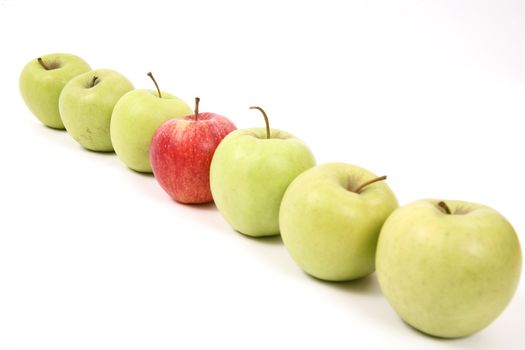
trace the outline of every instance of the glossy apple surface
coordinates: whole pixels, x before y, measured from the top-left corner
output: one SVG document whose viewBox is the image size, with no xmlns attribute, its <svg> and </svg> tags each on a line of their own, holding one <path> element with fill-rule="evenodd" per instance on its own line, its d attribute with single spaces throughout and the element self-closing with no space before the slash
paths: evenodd
<svg viewBox="0 0 525 350">
<path fill-rule="evenodd" d="M 157 128 L 169 119 L 184 117 L 193 113 L 192 109 L 182 100 L 177 97 L 166 92 L 162 92 L 160 98 L 157 91 L 142 89 L 138 89 L 125 94 L 119 101 L 115 107 L 111 120 L 111 138 L 115 151 L 118 156 L 129 168 L 139 172 L 152 173 L 149 152 L 152 138 Z"/>
<path fill-rule="evenodd" d="M 246 235 L 258 237 L 279 234 L 279 209 L 283 194 L 290 183 L 297 175 L 315 165 L 314 157 L 306 145 L 289 133 L 275 129 L 271 129 L 271 138 L 266 138 L 266 130 L 261 127 L 251 129 L 239 129 L 229 134 L 218 146 L 212 161 L 210 172 L 210 181 L 211 189 L 216 206 L 231 226 L 236 230 Z"/>
<path fill-rule="evenodd" d="M 520 276 L 522 257 L 518 238 L 511 224 L 500 214 L 491 208 L 478 204 L 450 200 L 444 201 L 450 214 L 440 206 L 438 200 L 420 200 L 398 208 L 388 219 L 382 229 L 379 240 L 376 259 L 378 279 L 384 295 L 395 310 L 404 321 L 423 332 L 434 336 L 450 338 L 467 336 L 486 327 L 504 310 L 515 292 Z"/>
<path fill-rule="evenodd" d="M 199 113 L 195 115 L 190 115 L 180 119 L 168 120 L 158 128 L 151 143 L 150 158 L 154 175 L 163 189 L 175 200 L 182 203 L 205 203 L 213 200 L 210 188 L 209 176 L 210 172 L 210 164 L 215 150 L 224 137 L 237 128 L 228 118 L 212 113 Z"/>
<path fill-rule="evenodd" d="M 129 80 L 121 74 L 112 70 L 100 69 L 84 73 L 74 78 L 67 83 L 60 96 L 59 103 L 59 108 L 65 128 L 68 132 L 80 145 L 89 150 L 106 152 L 113 151 L 110 133 L 110 125 L 112 112 L 118 100 L 126 93 L 133 90 L 133 86 Z"/>
<path fill-rule="evenodd" d="M 32 113 L 44 124 L 49 127 L 57 129 L 65 129 L 59 111 L 59 97 L 66 83 L 78 75 L 91 70 L 90 66 L 81 58 L 74 55 L 63 53 L 45 55 L 40 57 L 41 63 L 36 59 L 32 60 L 26 64 L 21 73 L 19 80 L 19 86 L 20 92 L 24 101 Z"/>
<path fill-rule="evenodd" d="M 377 241 L 382 225 L 391 212 L 397 208 L 398 204 L 395 196 L 385 181 L 377 181 L 362 187 L 362 185 L 378 177 L 371 172 L 358 166 L 342 163 L 327 163 L 312 168 L 297 177 L 286 190 L 280 209 L 280 225 L 282 239 L 291 256 L 305 272 L 319 279 L 334 281 L 350 280 L 366 276 L 375 270 L 375 254 Z"/>
</svg>

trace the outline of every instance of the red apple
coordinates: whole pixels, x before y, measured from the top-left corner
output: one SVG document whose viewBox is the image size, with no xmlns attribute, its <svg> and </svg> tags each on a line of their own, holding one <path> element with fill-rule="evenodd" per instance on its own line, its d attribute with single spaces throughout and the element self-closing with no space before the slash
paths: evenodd
<svg viewBox="0 0 525 350">
<path fill-rule="evenodd" d="M 212 113 L 199 113 L 198 108 L 199 100 L 198 96 L 195 100 L 195 114 L 180 118 L 168 120 L 157 129 L 152 139 L 150 151 L 150 160 L 153 172 L 161 187 L 175 200 L 182 203 L 202 203 L 211 202 L 213 198 L 211 193 L 209 180 L 210 164 L 216 148 L 225 136 L 236 129 L 235 125 L 225 117 Z"/>
</svg>

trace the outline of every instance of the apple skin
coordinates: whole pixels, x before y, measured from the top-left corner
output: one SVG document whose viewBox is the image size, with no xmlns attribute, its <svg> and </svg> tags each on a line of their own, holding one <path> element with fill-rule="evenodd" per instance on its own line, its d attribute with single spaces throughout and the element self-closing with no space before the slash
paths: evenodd
<svg viewBox="0 0 525 350">
<path fill-rule="evenodd" d="M 63 89 L 59 99 L 59 108 L 63 123 L 69 134 L 82 146 L 88 150 L 106 152 L 112 152 L 113 148 L 110 135 L 110 123 L 113 109 L 118 100 L 126 93 L 133 90 L 133 85 L 128 79 L 116 71 L 104 69 L 100 69 L 84 73 L 70 80 Z M 96 84 L 93 85 L 93 77 L 97 77 Z"/>
<path fill-rule="evenodd" d="M 280 226 L 282 239 L 290 255 L 305 272 L 317 278 L 330 281 L 345 281 L 363 277 L 373 272 L 375 268 L 375 254 L 378 236 L 384 221 L 398 206 L 397 199 L 385 181 L 379 181 L 364 187 L 360 193 L 353 192 L 363 183 L 378 177 L 369 171 L 357 166 L 343 163 L 327 163 L 312 168 L 299 175 L 290 185 L 284 195 L 280 209 Z"/>
<path fill-rule="evenodd" d="M 159 97 L 157 91 L 143 89 L 139 89 L 127 93 L 118 101 L 113 111 L 110 130 L 113 146 L 118 157 L 131 169 L 139 172 L 148 173 L 152 172 L 149 155 L 149 151 L 152 138 L 157 128 L 169 119 L 184 117 L 193 113 L 192 109 L 182 100 L 177 97 L 166 92 L 161 92 L 161 97 Z"/>
<path fill-rule="evenodd" d="M 150 150 L 150 160 L 154 175 L 163 189 L 174 199 L 181 203 L 192 204 L 212 202 L 213 198 L 211 193 L 209 177 L 211 160 L 217 147 L 224 137 L 237 128 L 228 118 L 212 113 L 199 113 L 195 121 L 195 115 L 189 115 L 181 119 L 173 119 L 167 121 L 159 127 L 153 137 Z"/>
<path fill-rule="evenodd" d="M 452 214 L 446 214 L 437 204 L 438 200 L 427 199 L 414 202 L 399 208 L 386 221 L 380 234 L 376 258 L 377 274 L 382 291 L 391 305 L 403 320 L 418 330 L 434 336 L 448 338 L 463 337 L 474 333 L 489 325 L 508 305 L 517 287 L 521 271 L 522 258 L 519 240 L 511 224 L 500 214 L 491 208 L 478 204 L 449 200 L 445 201 Z"/>
<path fill-rule="evenodd" d="M 24 101 L 32 113 L 44 124 L 49 127 L 57 129 L 65 129 L 59 111 L 59 97 L 63 88 L 67 82 L 78 75 L 91 70 L 90 66 L 80 57 L 71 54 L 63 53 L 55 53 L 41 56 L 42 60 L 52 69 L 46 70 L 35 58 L 27 63 L 23 69 L 19 78 L 19 86 L 20 92 Z"/>
<path fill-rule="evenodd" d="M 299 174 L 315 165 L 314 156 L 304 143 L 287 132 L 271 128 L 271 138 L 266 140 L 266 130 L 262 128 L 239 129 L 226 136 L 216 149 L 210 168 L 210 182 L 211 190 L 216 206 L 227 221 L 235 230 L 246 235 L 256 237 L 274 235 L 279 234 L 279 209 L 284 192 L 293 179 Z"/>
</svg>

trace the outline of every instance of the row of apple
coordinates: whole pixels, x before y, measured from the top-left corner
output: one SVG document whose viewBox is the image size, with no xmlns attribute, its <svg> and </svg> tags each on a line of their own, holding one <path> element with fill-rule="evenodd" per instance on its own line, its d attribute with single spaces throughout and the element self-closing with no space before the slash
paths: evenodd
<svg viewBox="0 0 525 350">
<path fill-rule="evenodd" d="M 449 200 L 422 200 L 400 207 L 394 194 L 385 182 L 386 176 L 378 176 L 360 167 L 341 163 L 331 163 L 316 166 L 314 157 L 306 145 L 289 133 L 269 127 L 268 117 L 262 108 L 256 107 L 264 116 L 265 128 L 237 129 L 230 120 L 217 114 L 199 112 L 199 99 L 196 97 L 194 111 L 181 99 L 160 90 L 150 72 L 156 90 L 137 90 L 122 74 L 109 70 L 93 70 L 79 57 L 67 54 L 52 54 L 30 61 L 20 75 L 20 91 L 28 107 L 44 124 L 57 129 L 65 128 L 83 147 L 96 151 L 114 151 L 129 168 L 141 172 L 153 172 L 159 183 L 170 196 L 182 203 L 201 203 L 214 201 L 218 209 L 232 227 L 243 234 L 256 237 L 280 234 L 289 253 L 305 272 L 320 279 L 331 281 L 343 281 L 357 279 L 376 271 L 383 294 L 403 320 L 423 332 L 440 337 L 461 337 L 478 331 L 492 322 L 509 303 L 517 287 L 521 272 L 521 252 L 519 240 L 511 224 L 495 210 L 479 204 Z"/>
</svg>

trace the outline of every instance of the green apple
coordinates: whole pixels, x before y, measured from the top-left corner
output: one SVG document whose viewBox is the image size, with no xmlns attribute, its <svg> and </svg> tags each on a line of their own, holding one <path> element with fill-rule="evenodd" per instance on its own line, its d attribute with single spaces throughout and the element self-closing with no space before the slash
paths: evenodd
<svg viewBox="0 0 525 350">
<path fill-rule="evenodd" d="M 63 89 L 59 99 L 59 108 L 63 123 L 68 132 L 80 145 L 89 150 L 106 152 L 113 151 L 110 133 L 110 123 L 113 109 L 118 100 L 126 93 L 133 90 L 133 86 L 126 77 L 113 70 L 101 69 L 84 73 L 70 80 Z"/>
<path fill-rule="evenodd" d="M 62 90 L 68 81 L 80 74 L 91 70 L 90 66 L 82 59 L 74 55 L 63 53 L 57 53 L 42 56 L 27 63 L 21 73 L 19 80 L 19 88 L 23 99 L 30 110 L 42 123 L 49 127 L 57 129 L 65 129 L 59 113 L 58 101 Z"/>
<path fill-rule="evenodd" d="M 399 208 L 386 221 L 380 234 L 376 256 L 377 276 L 385 297 L 403 320 L 422 332 L 435 336 L 449 338 L 462 337 L 477 332 L 491 323 L 504 309 L 511 299 L 517 287 L 520 275 L 522 259 L 519 240 L 511 224 L 500 214 L 491 208 L 478 204 L 452 200 L 442 201 L 429 199 L 417 201 Z"/>
<path fill-rule="evenodd" d="M 290 255 L 305 272 L 317 278 L 332 281 L 342 281 L 356 279 L 372 273 L 375 268 L 375 254 L 378 236 L 384 221 L 398 205 L 395 195 L 383 180 L 387 177 L 378 177 L 369 171 L 357 166 L 343 163 L 327 163 L 310 169 L 297 177 L 286 190 L 280 209 L 280 225 L 282 239 Z"/>
<path fill-rule="evenodd" d="M 279 208 L 284 192 L 293 179 L 302 172 L 315 165 L 314 157 L 306 145 L 289 133 L 275 129 L 270 129 L 267 120 L 266 114 L 258 107 L 253 107 L 261 110 L 265 118 L 267 128 L 239 129 L 226 136 L 215 151 L 210 168 L 210 185 L 213 198 L 218 209 L 232 227 L 243 234 L 256 237 L 274 235 L 279 234 Z"/>
<path fill-rule="evenodd" d="M 151 73 L 147 74 L 154 81 L 157 91 L 142 89 L 132 91 L 124 95 L 115 106 L 111 120 L 111 138 L 116 153 L 121 160 L 131 169 L 139 172 L 150 173 L 152 172 L 149 155 L 149 151 L 152 138 L 157 128 L 167 120 L 175 118 L 181 118 L 188 115 L 193 114 L 192 109 L 182 100 L 177 97 L 166 92 L 161 92 Z"/>
</svg>

